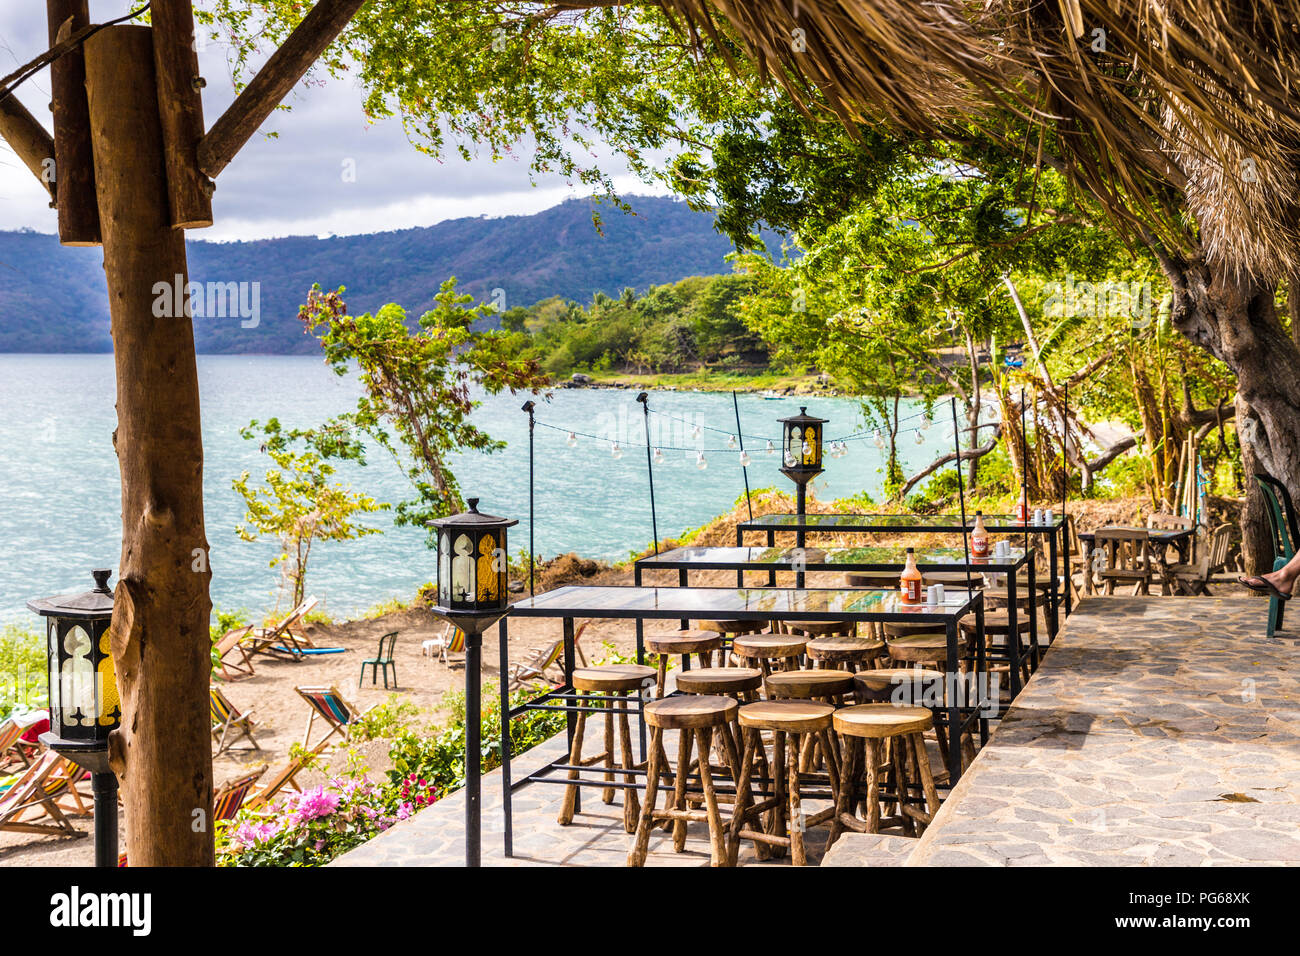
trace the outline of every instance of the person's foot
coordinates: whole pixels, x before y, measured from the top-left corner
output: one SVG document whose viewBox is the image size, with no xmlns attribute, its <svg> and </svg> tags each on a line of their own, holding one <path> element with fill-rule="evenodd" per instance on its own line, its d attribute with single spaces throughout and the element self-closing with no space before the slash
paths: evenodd
<svg viewBox="0 0 1300 956">
<path fill-rule="evenodd" d="M 1238 576 L 1238 582 L 1249 589 L 1260 593 L 1264 593 L 1283 601 L 1291 599 L 1291 582 L 1287 582 L 1281 575 L 1275 572 L 1264 575 L 1244 576 Z"/>
</svg>

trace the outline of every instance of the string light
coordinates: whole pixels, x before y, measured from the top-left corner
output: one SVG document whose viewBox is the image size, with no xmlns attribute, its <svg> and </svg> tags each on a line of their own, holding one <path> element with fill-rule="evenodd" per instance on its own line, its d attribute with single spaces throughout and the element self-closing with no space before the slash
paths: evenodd
<svg viewBox="0 0 1300 956">
<path fill-rule="evenodd" d="M 882 449 L 886 446 L 881 432 L 878 428 L 873 431 L 873 441 L 878 449 Z"/>
<path fill-rule="evenodd" d="M 766 454 L 771 455 L 775 453 L 775 446 L 772 440 L 768 440 L 766 444 Z"/>
<path fill-rule="evenodd" d="M 928 430 L 933 423 L 933 417 L 928 413 L 926 413 L 923 418 L 921 426 L 922 430 Z"/>
<path fill-rule="evenodd" d="M 614 459 L 621 459 L 623 452 L 618 442 L 614 442 L 611 447 L 611 454 Z"/>
<path fill-rule="evenodd" d="M 797 464 L 796 460 L 792 454 L 787 453 L 784 458 L 784 462 L 787 467 L 793 468 Z"/>
<path fill-rule="evenodd" d="M 739 461 L 742 468 L 747 468 L 751 463 L 750 457 L 747 452 L 742 450 L 739 457 Z"/>
<path fill-rule="evenodd" d="M 702 471 L 709 467 L 703 451 L 697 452 L 696 467 Z"/>
<path fill-rule="evenodd" d="M 918 445 L 922 445 L 924 441 L 924 437 L 921 430 L 917 429 L 915 433 L 915 443 Z"/>
<path fill-rule="evenodd" d="M 566 443 L 569 448 L 576 447 L 578 441 L 576 433 L 570 431 L 567 436 Z"/>
<path fill-rule="evenodd" d="M 701 436 L 701 428 L 697 423 L 694 427 L 691 433 L 692 440 L 699 440 Z"/>
<path fill-rule="evenodd" d="M 661 465 L 665 463 L 665 458 L 661 449 L 655 447 L 654 452 L 654 463 Z"/>
<path fill-rule="evenodd" d="M 737 447 L 737 439 L 734 434 L 729 436 L 727 443 L 727 448 L 730 450 L 735 450 Z"/>
<path fill-rule="evenodd" d="M 801 450 L 802 454 L 805 459 L 809 458 L 812 454 L 813 449 L 810 443 L 805 440 L 802 444 Z"/>
</svg>

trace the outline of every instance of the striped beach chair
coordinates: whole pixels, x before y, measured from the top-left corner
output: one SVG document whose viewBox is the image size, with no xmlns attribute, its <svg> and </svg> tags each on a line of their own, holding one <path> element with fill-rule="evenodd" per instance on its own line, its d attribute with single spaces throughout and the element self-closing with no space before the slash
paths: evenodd
<svg viewBox="0 0 1300 956">
<path fill-rule="evenodd" d="M 20 778 L 0 796 L 0 830 L 42 834 L 59 834 L 71 836 L 85 836 L 77 831 L 58 804 L 57 797 L 67 789 L 70 774 L 66 768 L 67 760 L 53 751 L 47 751 L 39 760 L 26 770 Z M 47 816 L 51 822 L 43 822 Z"/>
<path fill-rule="evenodd" d="M 211 732 L 217 743 L 217 749 L 214 756 L 219 755 L 229 749 L 234 749 L 233 745 L 242 736 L 252 744 L 252 749 L 261 750 L 252 733 L 255 723 L 251 718 L 251 712 L 242 712 L 229 701 L 219 687 L 212 685 L 210 691 L 211 718 L 212 722 Z"/>
<path fill-rule="evenodd" d="M 335 686 L 300 686 L 295 688 L 296 692 L 309 704 L 310 712 L 302 743 L 303 747 L 318 753 L 320 747 L 336 733 L 342 733 L 345 742 L 350 732 L 350 724 L 365 712 L 348 703 Z M 326 722 L 330 729 L 313 749 L 309 744 L 314 723 L 318 718 Z"/>
<path fill-rule="evenodd" d="M 0 723 L 0 770 L 21 766 L 25 768 L 31 765 L 30 752 L 36 748 L 21 739 L 27 728 L 19 724 L 11 716 Z"/>
<path fill-rule="evenodd" d="M 298 756 L 292 756 L 287 763 L 271 774 L 260 790 L 246 799 L 245 805 L 251 809 L 261 807 L 268 803 L 283 789 L 301 790 L 294 778 L 305 769 L 308 759 L 325 749 L 329 744 L 327 738 L 313 750 Z"/>
<path fill-rule="evenodd" d="M 541 680 L 557 683 L 563 682 L 562 661 L 564 642 L 562 638 L 552 644 L 535 650 L 531 659 L 511 665 L 508 689 L 513 690 L 527 682 L 535 680 Z M 576 656 L 580 666 L 587 667 L 587 661 L 580 644 L 582 634 L 590 622 L 583 622 L 576 631 L 574 640 Z M 546 673 L 553 667 L 559 667 L 561 672 L 553 675 Z"/>
<path fill-rule="evenodd" d="M 466 635 L 462 630 L 448 623 L 444 628 L 443 633 L 439 636 L 424 642 L 427 647 L 428 651 L 436 651 L 438 660 L 443 663 L 449 663 L 448 654 L 453 653 L 463 653 L 465 649 Z"/>
</svg>

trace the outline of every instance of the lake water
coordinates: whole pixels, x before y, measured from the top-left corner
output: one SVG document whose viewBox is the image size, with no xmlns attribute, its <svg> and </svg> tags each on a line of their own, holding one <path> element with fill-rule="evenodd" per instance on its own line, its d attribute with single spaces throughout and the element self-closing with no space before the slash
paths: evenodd
<svg viewBox="0 0 1300 956">
<path fill-rule="evenodd" d="M 113 361 L 110 355 L 6 355 L 0 356 L 0 621 L 34 621 L 24 602 L 32 597 L 88 588 L 90 567 L 116 567 L 120 556 L 120 483 L 111 436 L 116 423 Z M 274 541 L 242 542 L 233 531 L 244 510 L 230 483 L 243 469 L 260 476 L 269 462 L 238 431 L 252 419 L 278 418 L 287 426 L 312 426 L 353 407 L 359 389 L 352 377 L 338 378 L 316 357 L 201 356 L 199 362 L 204 429 L 206 522 L 213 572 L 213 604 L 263 613 L 280 601 L 278 572 L 267 565 L 277 550 Z M 536 411 L 536 548 L 544 557 L 572 550 L 591 557 L 623 559 L 652 540 L 641 407 L 630 390 L 558 389 Z M 729 509 L 744 491 L 738 452 L 726 448 L 735 420 L 730 393 L 652 392 L 652 443 L 665 449 L 654 474 L 659 536 L 675 535 Z M 315 545 L 307 585 L 336 617 L 352 614 L 395 596 L 406 598 L 436 573 L 422 530 L 393 527 L 391 517 L 381 513 L 369 519 L 386 533 L 355 541 Z M 475 415 L 481 427 L 509 444 L 500 453 L 466 455 L 452 465 L 465 494 L 482 498 L 481 510 L 521 520 L 510 536 L 512 552 L 528 542 L 528 430 L 522 395 L 489 397 Z M 778 437 L 777 418 L 797 412 L 800 403 L 827 420 L 827 439 L 864 431 L 858 403 L 849 399 L 779 399 L 741 394 L 738 403 L 750 457 L 749 486 L 793 488 L 758 440 Z M 822 498 L 880 491 L 882 455 L 868 436 L 849 442 L 847 456 L 830 459 L 813 489 Z M 381 450 L 365 468 L 344 462 L 340 479 L 386 503 L 409 497 L 405 479 Z M 921 433 L 922 445 L 910 429 L 900 438 L 906 466 L 928 462 L 950 440 L 951 430 L 937 425 Z M 579 437 L 575 448 L 568 445 L 569 430 L 608 440 Z M 696 449 L 705 448 L 706 470 L 698 469 Z M 610 440 L 622 442 L 623 456 L 613 457 Z"/>
</svg>

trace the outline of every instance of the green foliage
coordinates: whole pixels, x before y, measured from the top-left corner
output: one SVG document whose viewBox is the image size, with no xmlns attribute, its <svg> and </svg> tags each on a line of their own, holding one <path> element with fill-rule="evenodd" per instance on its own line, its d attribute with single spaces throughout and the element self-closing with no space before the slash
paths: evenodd
<svg viewBox="0 0 1300 956">
<path fill-rule="evenodd" d="M 417 706 L 395 694 L 390 694 L 387 700 L 357 717 L 351 724 L 351 740 L 363 741 L 394 737 L 409 730 L 412 720 L 421 712 Z"/>
<path fill-rule="evenodd" d="M 339 431 L 305 432 L 283 430 L 278 420 L 272 417 L 257 434 L 258 422 L 254 421 L 240 432 L 246 440 L 261 440 L 261 449 L 276 466 L 264 473 L 265 486 L 252 486 L 247 470 L 231 483 L 234 490 L 243 498 L 247 514 L 235 531 L 243 540 L 252 541 L 265 534 L 277 537 L 282 551 L 270 562 L 271 566 L 285 565 L 286 575 L 291 584 L 293 606 L 303 602 L 310 553 L 315 540 L 340 541 L 381 533 L 379 529 L 356 523 L 353 516 L 384 510 L 389 506 L 331 480 L 336 469 L 325 460 L 327 455 L 357 458 L 362 453 L 356 440 Z"/>
<path fill-rule="evenodd" d="M 334 433 L 360 429 L 390 453 L 407 478 L 416 496 L 396 506 L 396 523 L 428 528 L 431 520 L 463 509 L 458 482 L 447 464 L 448 456 L 468 449 L 492 453 L 504 445 L 471 422 L 471 413 L 480 403 L 470 397 L 475 386 L 489 394 L 539 390 L 547 383 L 536 361 L 511 355 L 506 332 L 472 330 L 474 323 L 493 314 L 488 306 L 471 306 L 474 297 L 457 293 L 455 278 L 449 278 L 435 297 L 435 308 L 420 316 L 418 332 L 407 329 L 405 311 L 395 303 L 358 317 L 349 315 L 340 290 L 325 294 L 315 285 L 299 315 L 309 333 L 318 333 L 327 362 L 340 377 L 357 370 L 363 390 L 355 411 L 336 419 L 323 430 Z M 429 544 L 434 546 L 434 532 L 429 529 Z"/>
<path fill-rule="evenodd" d="M 48 703 L 48 680 L 45 642 L 41 635 L 24 627 L 12 624 L 0 627 L 0 719 L 4 719 L 16 710 L 23 712 L 46 707 Z"/>
</svg>

